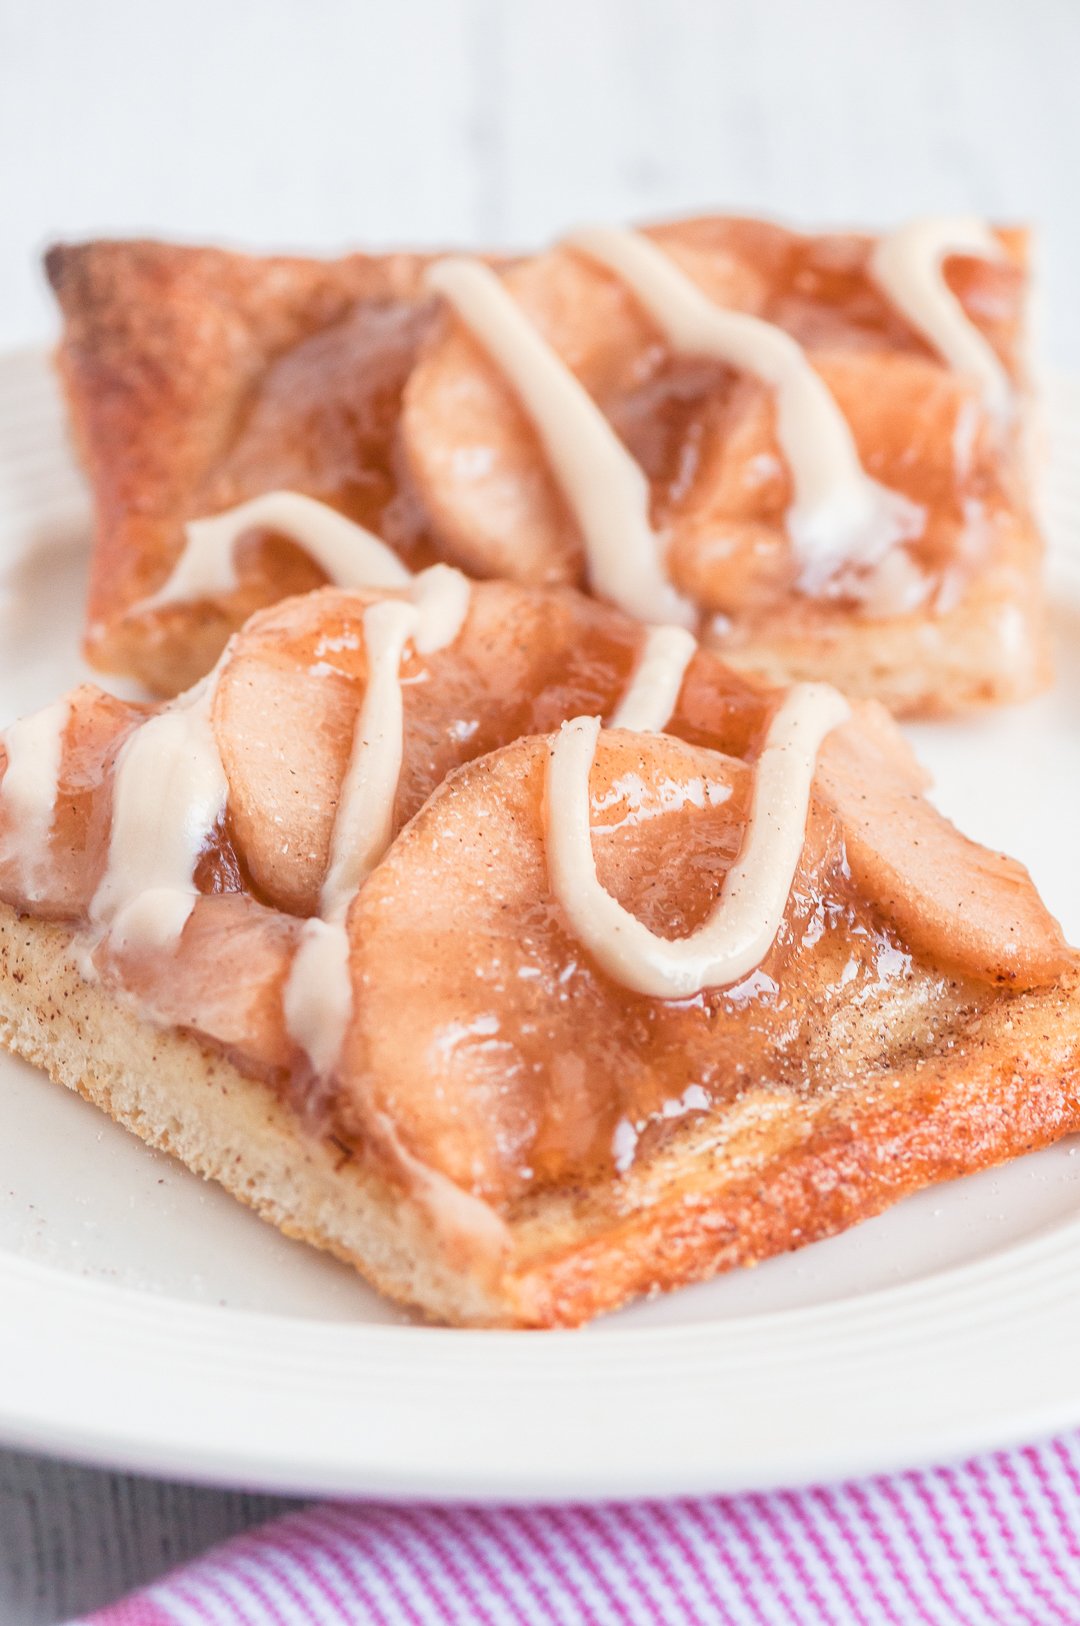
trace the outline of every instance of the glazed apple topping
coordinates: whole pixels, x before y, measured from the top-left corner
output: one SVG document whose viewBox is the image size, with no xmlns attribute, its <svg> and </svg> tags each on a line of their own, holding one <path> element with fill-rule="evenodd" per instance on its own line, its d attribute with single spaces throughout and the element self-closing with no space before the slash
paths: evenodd
<svg viewBox="0 0 1080 1626">
<path fill-rule="evenodd" d="M 737 1096 L 747 1078 L 765 1073 L 793 1092 L 844 1087 L 948 1029 L 981 988 L 1049 983 L 1073 958 L 1021 867 L 967 842 L 924 801 L 922 777 L 892 722 L 874 707 L 849 708 L 832 692 L 775 691 L 739 676 L 677 629 L 662 636 L 571 590 L 456 583 L 450 571 L 396 589 L 319 592 L 263 612 L 234 640 L 211 680 L 165 708 L 134 707 L 89 688 L 8 733 L 0 762 L 0 897 L 22 911 L 72 923 L 84 962 L 157 1021 L 194 1031 L 255 1073 L 285 1081 L 356 1144 L 381 1149 L 402 1180 L 417 1170 L 497 1205 L 600 1166 L 625 1171 L 636 1147 Z M 646 935 L 653 964 L 682 963 L 697 938 L 742 909 L 751 927 L 738 957 L 713 948 L 686 983 L 641 984 L 578 912 L 589 887 L 619 931 Z M 583 890 L 556 853 L 561 794 L 552 778 L 570 719 L 585 719 L 588 753 L 570 773 L 588 885 Z"/>
<path fill-rule="evenodd" d="M 1017 393 L 1018 274 L 1000 239 L 978 220 L 919 219 L 879 239 L 805 239 L 758 222 L 690 221 L 640 232 L 595 227 L 576 232 L 554 251 L 495 270 L 480 260 L 436 260 L 425 279 L 455 318 L 440 331 L 423 309 L 399 343 L 393 336 L 405 316 L 363 309 L 341 329 L 329 384 L 336 400 L 343 355 L 388 389 L 367 385 L 373 404 L 343 418 L 393 500 L 360 503 L 321 469 L 307 468 L 297 448 L 345 446 L 343 423 L 318 420 L 312 379 L 328 366 L 324 334 L 275 364 L 216 481 L 201 492 L 184 548 L 167 579 L 126 613 L 154 617 L 194 600 L 257 604 L 269 543 L 287 591 L 325 579 L 343 586 L 390 585 L 441 551 L 479 577 L 582 583 L 640 620 L 723 630 L 732 617 L 741 636 L 782 607 L 838 600 L 869 619 L 900 617 L 953 604 L 977 564 L 1008 544 L 1016 473 L 1005 436 Z M 395 504 L 422 512 L 433 536 L 419 547 L 395 519 Z M 265 483 L 269 473 L 328 498 L 334 507 Z"/>
<path fill-rule="evenodd" d="M 1010 511 L 1009 470 L 1002 467 L 1000 426 L 1013 375 L 972 317 L 982 284 L 1006 285 L 1014 274 L 996 237 L 968 221 L 923 222 L 871 246 L 853 238 L 829 260 L 820 246 L 747 222 L 689 222 L 639 233 L 590 228 L 551 252 L 496 273 L 473 262 L 440 262 L 428 275 L 456 317 L 424 350 L 406 388 L 403 433 L 417 487 L 444 547 L 470 571 L 528 581 L 586 581 L 602 596 L 649 621 L 735 615 L 747 624 L 795 596 L 842 600 L 870 618 L 903 615 L 931 604 L 971 563 L 970 552 L 985 554 Z M 962 299 L 945 276 L 945 259 L 964 268 Z"/>
<path fill-rule="evenodd" d="M 777 934 L 758 964 L 734 983 L 674 999 L 647 997 L 627 987 L 588 951 L 552 884 L 545 835 L 545 792 L 550 740 L 521 740 L 464 769 L 445 783 L 401 836 L 360 895 L 350 921 L 356 1012 L 345 1051 L 353 1124 L 360 1133 L 369 1111 L 391 1117 L 411 1153 L 496 1203 L 513 1203 L 539 1186 L 572 1187 L 598 1173 L 626 1170 L 638 1150 L 708 1114 L 733 1106 L 748 1087 L 764 1082 L 789 1103 L 828 1090 L 874 1087 L 891 1063 L 945 1040 L 996 971 L 1000 942 L 982 965 L 970 953 L 962 976 L 955 942 L 939 943 L 942 961 L 914 948 L 849 872 L 843 823 L 825 794 L 813 794 L 802 850 Z M 745 764 L 669 737 L 615 732 L 600 734 L 590 780 L 592 846 L 600 886 L 646 929 L 677 944 L 702 929 L 740 852 L 755 773 Z M 1053 921 L 1040 914 L 1038 976 L 1051 980 L 1069 960 Z M 998 899 L 1015 924 L 1016 896 L 1007 884 Z"/>
</svg>

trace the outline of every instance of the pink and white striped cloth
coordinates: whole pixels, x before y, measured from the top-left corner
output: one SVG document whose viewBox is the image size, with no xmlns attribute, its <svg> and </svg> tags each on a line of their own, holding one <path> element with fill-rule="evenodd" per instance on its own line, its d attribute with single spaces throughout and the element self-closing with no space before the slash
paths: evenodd
<svg viewBox="0 0 1080 1626">
<path fill-rule="evenodd" d="M 1042 1445 L 988 1455 L 963 1465 L 802 1491 L 662 1503 L 522 1509 L 324 1505 L 288 1515 L 225 1544 L 146 1590 L 86 1618 L 87 1626 L 430 1626 L 541 1626 L 631 1622 L 646 1626 L 818 1626 L 1012 1626 L 1080 1623 L 1080 1433 Z"/>
</svg>

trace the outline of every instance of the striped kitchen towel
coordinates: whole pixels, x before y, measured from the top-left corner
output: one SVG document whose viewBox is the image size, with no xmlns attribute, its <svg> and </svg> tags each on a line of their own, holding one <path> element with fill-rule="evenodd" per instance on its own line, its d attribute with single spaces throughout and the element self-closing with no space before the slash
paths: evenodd
<svg viewBox="0 0 1080 1626">
<path fill-rule="evenodd" d="M 1080 1433 L 1040 1445 L 984 1456 L 959 1467 L 907 1473 L 828 1488 L 699 1500 L 553 1508 L 397 1507 L 331 1503 L 288 1515 L 217 1548 L 144 1591 L 88 1617 L 84 1626 L 418 1626 L 541 1626 L 631 1622 L 646 1626 L 818 1626 L 946 1626 L 1080 1626 L 1080 1439 Z"/>
</svg>

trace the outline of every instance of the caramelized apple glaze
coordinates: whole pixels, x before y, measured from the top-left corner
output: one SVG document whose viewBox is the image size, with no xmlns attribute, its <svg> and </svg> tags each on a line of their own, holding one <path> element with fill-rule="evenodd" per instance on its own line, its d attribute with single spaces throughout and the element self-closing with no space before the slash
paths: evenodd
<svg viewBox="0 0 1080 1626">
<path fill-rule="evenodd" d="M 736 647 L 769 627 L 781 633 L 843 609 L 867 617 L 947 612 L 960 600 L 977 571 L 1010 550 L 1017 527 L 1028 525 L 1017 435 L 981 398 L 980 381 L 951 369 L 874 278 L 875 241 L 860 237 L 805 237 L 758 221 L 704 220 L 614 235 L 647 245 L 719 311 L 754 320 L 798 346 L 838 412 L 869 487 L 886 499 L 870 548 L 891 556 L 880 575 L 841 569 L 808 578 L 790 534 L 796 489 L 779 432 L 775 389 L 744 371 L 673 348 L 626 281 L 570 243 L 502 270 L 499 278 L 515 309 L 600 412 L 646 483 L 646 515 L 667 570 L 647 619 L 678 620 L 683 603 L 718 644 Z M 206 517 L 270 489 L 292 488 L 325 501 L 387 541 L 413 570 L 445 557 L 477 576 L 587 585 L 590 574 L 581 509 L 569 499 L 527 408 L 473 336 L 427 303 L 362 303 L 348 318 L 280 354 L 253 388 L 229 453 L 192 497 L 189 519 Z M 985 234 L 998 257 L 953 253 L 934 274 L 972 334 L 1019 390 L 1023 277 L 1021 239 Z M 235 616 L 326 579 L 290 538 L 253 530 L 243 545 Z"/>
<path fill-rule="evenodd" d="M 193 496 L 189 518 L 211 515 L 272 489 L 294 489 L 322 501 L 384 539 L 413 571 L 439 558 L 426 516 L 404 469 L 397 433 L 403 388 L 435 316 L 434 303 L 371 300 L 360 303 L 349 316 L 284 351 L 269 367 L 253 389 L 237 422 L 230 452 Z M 321 586 L 326 577 L 288 535 L 252 531 L 241 558 L 246 608 Z"/>
<path fill-rule="evenodd" d="M 567 1185 L 601 1167 L 625 1171 L 639 1150 L 765 1077 L 788 1099 L 877 1077 L 897 1058 L 943 1039 L 981 987 L 1049 982 L 1072 958 L 1022 868 L 966 842 L 921 799 L 922 778 L 891 723 L 864 707 L 823 746 L 799 865 L 777 936 L 758 967 L 737 984 L 676 1001 L 633 995 L 591 961 L 553 895 L 544 854 L 544 783 L 551 731 L 573 715 L 612 716 L 629 687 L 647 639 L 636 623 L 565 588 L 537 592 L 495 582 L 474 586 L 464 627 L 451 645 L 402 660 L 403 757 L 389 849 L 354 898 L 346 925 L 352 1008 L 340 1061 L 331 1077 L 317 1078 L 289 1035 L 283 997 L 307 918 L 318 913 L 341 792 L 368 680 L 364 612 L 390 595 L 323 591 L 264 611 L 234 642 L 216 677 L 210 714 L 228 789 L 227 808 L 194 869 L 196 900 L 178 941 L 156 953 L 85 931 L 107 862 L 117 758 L 150 711 L 83 687 L 71 698 L 62 741 L 53 827 L 33 884 L 2 789 L 8 756 L 0 753 L 0 897 L 23 913 L 71 923 L 96 974 L 153 1020 L 192 1031 L 309 1107 L 316 1127 L 382 1157 L 400 1180 L 410 1158 L 499 1206 L 521 1199 L 546 1182 Z M 782 695 L 735 675 L 711 652 L 694 655 L 665 734 L 603 733 L 590 785 L 595 860 L 601 885 L 659 936 L 685 936 L 703 921 L 744 841 L 755 760 Z"/>
<path fill-rule="evenodd" d="M 415 1154 L 498 1203 L 630 1164 L 636 1151 L 766 1080 L 785 1096 L 852 1084 L 887 1057 L 937 1041 L 964 1004 L 965 985 L 916 967 L 900 938 L 850 882 L 837 822 L 816 804 L 781 930 L 761 964 L 735 986 L 672 1001 L 637 996 L 596 969 L 550 894 L 545 874 L 542 811 L 545 747 L 523 740 L 457 777 L 404 834 L 360 896 L 352 922 L 357 1008 L 346 1063 Z M 603 736 L 592 781 L 595 853 L 601 883 L 651 929 L 684 936 L 703 923 L 740 846 L 752 774 L 743 765 L 674 741 L 616 734 Z M 500 809 L 496 832 L 478 816 L 487 804 Z"/>
<path fill-rule="evenodd" d="M 756 222 L 702 221 L 652 229 L 641 235 L 720 311 L 753 317 L 800 344 L 849 427 L 864 474 L 902 505 L 913 523 L 903 533 L 902 561 L 876 594 L 842 571 L 810 592 L 799 590 L 800 567 L 788 530 L 794 495 L 791 472 L 778 442 L 775 391 L 744 371 L 672 350 L 629 286 L 609 267 L 595 264 L 569 244 L 503 272 L 502 285 L 543 340 L 597 404 L 649 481 L 651 527 L 666 548 L 670 581 L 708 617 L 719 617 L 715 634 L 735 643 L 788 605 L 794 617 L 815 617 L 815 597 L 873 615 L 951 607 L 976 569 L 1008 544 L 1018 508 L 1024 521 L 1017 442 L 981 400 L 979 381 L 952 372 L 884 295 L 870 271 L 871 240 L 858 238 L 804 238 Z M 467 569 L 533 581 L 585 581 L 587 563 L 574 506 L 549 465 L 535 424 L 492 355 L 458 322 L 427 343 L 406 388 L 403 436 L 419 489 L 445 548 Z M 1001 249 L 1000 259 L 950 258 L 941 273 L 944 285 L 1018 386 L 1022 271 Z"/>
</svg>

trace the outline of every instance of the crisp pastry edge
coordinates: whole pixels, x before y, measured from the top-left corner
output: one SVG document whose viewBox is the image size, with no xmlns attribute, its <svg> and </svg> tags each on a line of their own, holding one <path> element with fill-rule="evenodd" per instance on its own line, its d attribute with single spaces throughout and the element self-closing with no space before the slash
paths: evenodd
<svg viewBox="0 0 1080 1626">
<path fill-rule="evenodd" d="M 1080 976 L 1070 975 L 1048 988 L 989 1002 L 962 1031 L 962 1039 L 849 1092 L 848 1106 L 823 1127 L 800 1123 L 795 1096 L 779 1107 L 796 1131 L 786 1149 L 753 1159 L 754 1132 L 737 1158 L 717 1142 L 715 1120 L 674 1139 L 624 1180 L 535 1197 L 510 1218 L 514 1258 L 510 1270 L 495 1274 L 367 1162 L 301 1119 L 270 1085 L 247 1075 L 189 1033 L 155 1026 L 112 992 L 80 975 L 70 926 L 27 918 L 0 904 L 0 1043 L 104 1110 L 121 1125 L 224 1188 L 288 1235 L 313 1244 L 352 1264 L 381 1292 L 439 1322 L 465 1326 L 573 1326 L 642 1295 L 669 1290 L 837 1233 L 936 1181 L 985 1168 L 1080 1129 Z"/>
<path fill-rule="evenodd" d="M 68 927 L 19 915 L 0 904 L 0 1043 L 97 1107 L 149 1145 L 175 1157 L 195 1173 L 212 1180 L 287 1235 L 311 1244 L 353 1265 L 381 1292 L 449 1322 L 491 1322 L 499 1311 L 474 1277 L 449 1271 L 427 1237 L 418 1211 L 349 1159 L 347 1149 L 308 1128 L 269 1084 L 247 1075 L 190 1033 L 153 1024 L 107 989 L 82 977 L 72 957 L 72 933 Z"/>
</svg>

